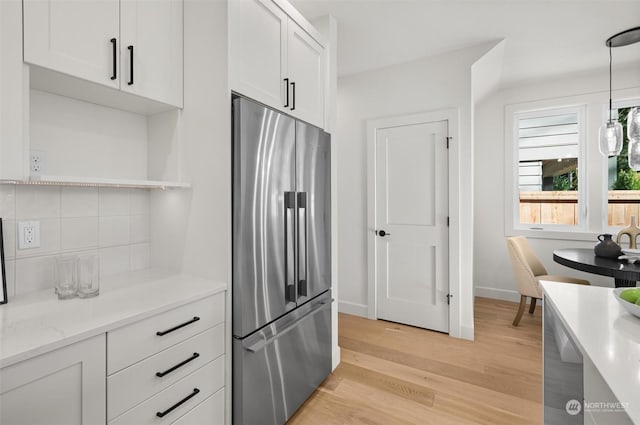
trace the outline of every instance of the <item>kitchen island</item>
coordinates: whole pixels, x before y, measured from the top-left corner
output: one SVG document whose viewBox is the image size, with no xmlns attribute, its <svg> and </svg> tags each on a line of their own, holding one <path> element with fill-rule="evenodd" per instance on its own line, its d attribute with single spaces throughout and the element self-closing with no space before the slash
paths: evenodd
<svg viewBox="0 0 640 425">
<path fill-rule="evenodd" d="M 614 297 L 610 288 L 576 285 L 543 281 L 544 299 L 544 423 L 550 425 L 561 424 L 618 425 L 640 425 L 640 325 L 640 318 L 636 318 L 622 308 Z"/>
</svg>

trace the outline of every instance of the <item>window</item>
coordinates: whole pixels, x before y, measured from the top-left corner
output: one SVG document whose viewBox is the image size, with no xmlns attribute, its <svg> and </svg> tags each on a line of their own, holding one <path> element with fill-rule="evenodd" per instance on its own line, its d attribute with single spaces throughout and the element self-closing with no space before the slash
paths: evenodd
<svg viewBox="0 0 640 425">
<path fill-rule="evenodd" d="M 581 175 L 581 154 L 583 142 L 582 118 L 584 114 L 582 108 L 563 108 L 559 109 L 515 113 L 514 119 L 514 156 L 517 160 L 517 170 L 514 169 L 516 189 L 519 201 L 515 203 L 514 220 L 517 228 L 560 230 L 580 229 L 584 227 L 583 205 L 580 185 Z"/>
<path fill-rule="evenodd" d="M 628 114 L 632 107 L 640 104 L 640 100 L 633 102 L 627 102 L 624 106 L 620 106 L 614 112 L 623 128 L 623 149 L 619 156 L 609 158 L 607 165 L 607 187 L 608 191 L 607 196 L 608 201 L 607 222 L 608 226 L 615 227 L 622 227 L 628 225 L 631 220 L 631 216 L 635 216 L 638 224 L 640 221 L 640 174 L 632 169 L 628 166 L 627 151 L 628 146 L 627 125 L 627 120 Z"/>
</svg>

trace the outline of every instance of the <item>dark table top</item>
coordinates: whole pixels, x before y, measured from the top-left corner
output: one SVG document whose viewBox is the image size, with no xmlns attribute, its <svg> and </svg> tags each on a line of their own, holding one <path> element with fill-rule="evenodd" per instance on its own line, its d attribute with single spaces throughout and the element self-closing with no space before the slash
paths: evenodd
<svg viewBox="0 0 640 425">
<path fill-rule="evenodd" d="M 631 264 L 626 261 L 596 257 L 592 248 L 574 248 L 572 249 L 562 249 L 553 251 L 553 257 L 554 261 L 565 266 L 582 271 L 594 274 L 613 277 L 617 279 L 633 281 L 640 281 L 640 262 Z"/>
</svg>

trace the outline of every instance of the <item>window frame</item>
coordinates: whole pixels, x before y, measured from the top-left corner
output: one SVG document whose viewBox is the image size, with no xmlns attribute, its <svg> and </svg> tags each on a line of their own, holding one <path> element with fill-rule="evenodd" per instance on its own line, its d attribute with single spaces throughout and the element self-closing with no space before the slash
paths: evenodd
<svg viewBox="0 0 640 425">
<path fill-rule="evenodd" d="M 608 211 L 608 204 L 609 200 L 608 195 L 608 172 L 606 159 L 603 159 L 602 200 L 601 223 L 601 228 L 607 233 L 615 235 L 627 225 L 619 226 L 609 226 L 608 221 L 609 212 Z M 632 97 L 613 101 L 612 104 L 612 110 L 616 110 L 616 118 L 617 120 L 618 110 L 622 108 L 626 108 L 640 105 L 640 97 Z M 601 118 L 603 123 L 609 119 L 609 109 L 608 105 L 603 105 Z M 638 223 L 640 223 L 640 217 L 636 217 Z"/>
<path fill-rule="evenodd" d="M 588 226 L 587 204 L 588 200 L 587 164 L 587 103 L 563 104 L 549 101 L 542 105 L 538 102 L 513 105 L 507 105 L 505 109 L 505 157 L 506 161 L 505 174 L 505 217 L 506 235 L 522 235 L 534 237 L 588 240 L 592 239 L 592 234 L 587 232 Z M 544 224 L 536 225 L 519 223 L 519 204 L 520 196 L 518 176 L 519 162 L 519 120 L 523 119 L 571 113 L 577 113 L 578 141 L 578 178 L 579 184 L 577 206 L 578 204 L 578 224 L 574 226 L 557 224 Z"/>
</svg>

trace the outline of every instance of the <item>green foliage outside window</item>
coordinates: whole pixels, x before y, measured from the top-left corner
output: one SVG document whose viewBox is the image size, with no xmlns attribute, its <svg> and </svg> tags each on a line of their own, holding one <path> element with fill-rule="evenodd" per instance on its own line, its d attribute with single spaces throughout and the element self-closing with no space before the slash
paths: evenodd
<svg viewBox="0 0 640 425">
<path fill-rule="evenodd" d="M 630 108 L 622 108 L 618 110 L 618 120 L 622 126 L 623 130 L 623 149 L 616 159 L 617 171 L 617 178 L 612 187 L 613 190 L 640 190 L 640 177 L 637 172 L 630 168 L 628 164 L 628 148 L 627 125 L 627 119 Z"/>
<path fill-rule="evenodd" d="M 574 191 L 578 190 L 578 178 L 577 169 L 566 174 L 558 175 L 553 177 L 553 191 Z"/>
<path fill-rule="evenodd" d="M 612 187 L 613 190 L 640 190 L 640 175 L 635 171 L 627 167 L 627 169 L 618 171 L 618 176 Z"/>
</svg>

